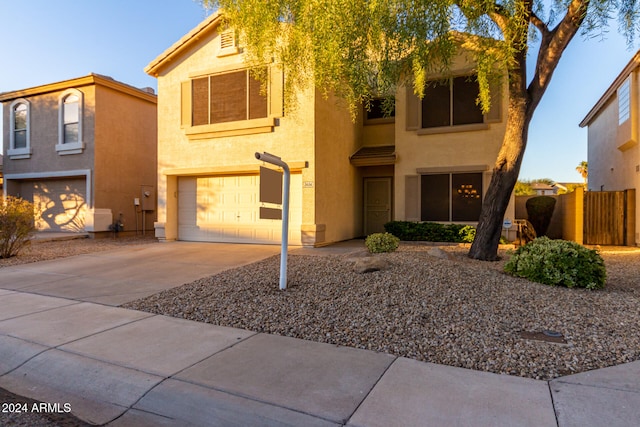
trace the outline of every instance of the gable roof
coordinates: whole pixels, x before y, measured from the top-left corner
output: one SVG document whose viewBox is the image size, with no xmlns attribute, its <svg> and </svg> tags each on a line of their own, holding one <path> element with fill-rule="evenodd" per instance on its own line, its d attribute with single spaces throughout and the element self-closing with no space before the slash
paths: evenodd
<svg viewBox="0 0 640 427">
<path fill-rule="evenodd" d="M 121 82 L 117 81 L 110 77 L 94 73 L 90 73 L 89 75 L 77 78 L 62 81 L 38 86 L 9 92 L 0 93 L 0 102 L 11 101 L 21 98 L 49 93 L 64 90 L 70 88 L 94 85 L 100 85 L 111 88 L 118 91 L 153 103 L 157 103 L 157 96 L 146 89 L 137 88 Z"/>
<path fill-rule="evenodd" d="M 580 123 L 579 126 L 582 127 L 588 126 L 605 104 L 617 90 L 620 85 L 624 82 L 631 72 L 640 66 L 640 50 L 636 52 L 636 53 L 609 87 Z"/>
<path fill-rule="evenodd" d="M 170 62 L 180 57 L 184 52 L 190 48 L 202 38 L 213 32 L 219 25 L 222 21 L 222 15 L 218 10 L 202 22 L 170 47 L 148 64 L 143 71 L 152 76 L 157 77 L 162 67 L 166 65 Z"/>
</svg>

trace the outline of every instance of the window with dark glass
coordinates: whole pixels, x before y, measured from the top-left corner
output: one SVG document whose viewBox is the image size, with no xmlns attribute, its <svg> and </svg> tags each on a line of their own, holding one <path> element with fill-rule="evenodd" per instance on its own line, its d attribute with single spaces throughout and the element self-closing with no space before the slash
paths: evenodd
<svg viewBox="0 0 640 427">
<path fill-rule="evenodd" d="M 14 107 L 14 143 L 12 148 L 14 149 L 27 148 L 27 132 L 28 110 L 25 104 L 20 103 Z"/>
<path fill-rule="evenodd" d="M 235 121 L 248 120 L 267 117 L 268 111 L 266 94 L 262 93 L 261 84 L 247 69 L 233 72 L 212 75 L 192 80 L 192 126 L 223 123 Z"/>
<path fill-rule="evenodd" d="M 476 102 L 479 95 L 479 86 L 475 76 L 463 76 L 440 81 L 432 81 L 427 84 L 422 102 L 422 128 L 430 128 L 471 124 L 484 123 L 484 117 L 481 108 Z"/>
<path fill-rule="evenodd" d="M 478 221 L 482 204 L 482 173 L 454 173 L 450 174 L 443 174 L 421 175 L 421 221 L 460 221 L 469 222 Z"/>
<path fill-rule="evenodd" d="M 389 106 L 385 105 L 385 98 L 373 98 L 369 103 L 369 109 L 365 108 L 365 120 L 367 121 L 377 119 L 384 119 L 391 118 L 395 117 L 395 105 L 391 105 L 390 112 L 389 110 Z"/>
<path fill-rule="evenodd" d="M 64 134 L 62 144 L 79 143 L 79 98 L 75 95 L 68 95 L 63 102 L 63 120 Z"/>
</svg>

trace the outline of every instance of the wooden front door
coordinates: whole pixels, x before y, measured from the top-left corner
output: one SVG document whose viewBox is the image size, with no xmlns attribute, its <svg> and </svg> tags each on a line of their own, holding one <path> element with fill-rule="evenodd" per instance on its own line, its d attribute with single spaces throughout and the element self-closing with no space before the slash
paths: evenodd
<svg viewBox="0 0 640 427">
<path fill-rule="evenodd" d="M 366 235 L 379 232 L 384 232 L 384 224 L 391 221 L 391 209 L 392 177 L 385 177 L 381 178 L 364 178 L 364 231 Z"/>
</svg>

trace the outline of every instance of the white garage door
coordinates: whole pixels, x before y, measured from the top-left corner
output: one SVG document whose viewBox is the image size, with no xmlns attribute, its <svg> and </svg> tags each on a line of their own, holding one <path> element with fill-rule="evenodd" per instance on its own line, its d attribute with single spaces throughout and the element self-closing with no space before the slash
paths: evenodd
<svg viewBox="0 0 640 427">
<path fill-rule="evenodd" d="M 259 219 L 259 175 L 241 175 L 239 176 L 191 177 L 180 177 L 178 181 L 178 235 L 180 240 L 217 242 L 254 243 L 281 243 L 282 220 Z M 289 219 L 289 243 L 293 245 L 301 245 L 302 199 L 302 189 L 301 174 L 291 174 L 290 214 Z"/>
<path fill-rule="evenodd" d="M 76 232 L 83 231 L 85 226 L 86 200 L 86 180 L 82 179 L 63 179 L 34 181 L 27 181 L 22 184 L 23 192 L 32 192 L 32 198 L 36 212 L 36 229 L 44 231 L 63 231 Z"/>
</svg>

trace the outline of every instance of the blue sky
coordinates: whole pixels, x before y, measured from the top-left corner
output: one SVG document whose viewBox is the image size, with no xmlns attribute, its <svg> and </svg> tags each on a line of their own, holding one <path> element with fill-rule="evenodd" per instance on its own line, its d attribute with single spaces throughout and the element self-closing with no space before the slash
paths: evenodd
<svg viewBox="0 0 640 427">
<path fill-rule="evenodd" d="M 28 1 L 0 0 L 3 36 L 2 52 L 5 59 L 0 70 L 0 92 L 11 91 L 82 76 L 95 72 L 137 87 L 156 87 L 156 80 L 142 71 L 147 64 L 204 19 L 207 15 L 197 0 L 34 0 Z M 530 130 L 529 142 L 520 174 L 521 179 L 550 178 L 559 182 L 580 182 L 581 178 L 574 168 L 583 160 L 587 160 L 586 129 L 579 129 L 578 124 L 634 54 L 636 49 L 628 49 L 623 38 L 618 35 L 615 24 L 603 42 L 600 38 L 586 40 L 577 36 L 563 56 L 549 88 L 535 114 Z"/>
</svg>

